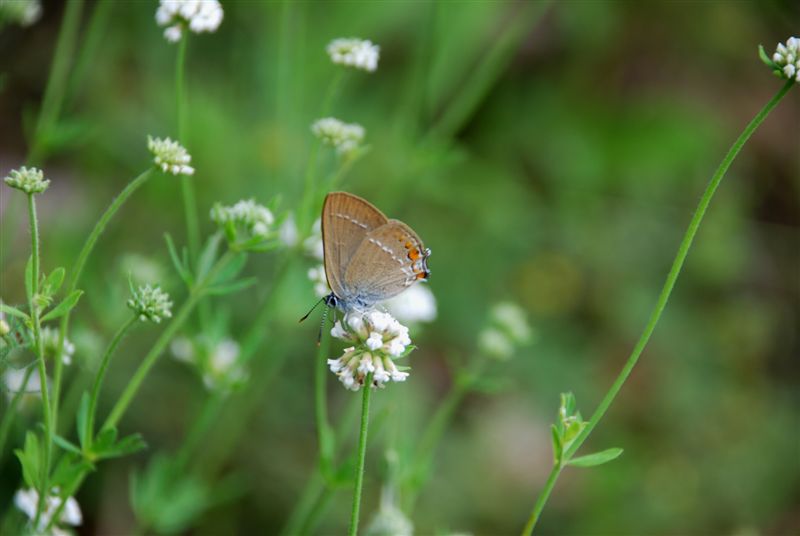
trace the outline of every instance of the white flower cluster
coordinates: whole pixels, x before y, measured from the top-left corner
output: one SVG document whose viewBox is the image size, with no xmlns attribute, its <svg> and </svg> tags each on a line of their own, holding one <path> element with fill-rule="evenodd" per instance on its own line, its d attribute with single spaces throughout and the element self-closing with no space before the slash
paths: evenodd
<svg viewBox="0 0 800 536">
<path fill-rule="evenodd" d="M 304 240 L 303 247 L 307 255 L 317 260 L 322 261 L 324 258 L 324 248 L 321 233 L 321 221 L 318 217 L 312 225 L 311 234 Z"/>
<path fill-rule="evenodd" d="M 127 304 L 136 314 L 140 320 L 145 321 L 149 320 L 156 323 L 160 323 L 161 319 L 172 317 L 171 308 L 173 304 L 169 299 L 169 295 L 158 286 L 152 287 L 148 283 L 132 292 L 133 296 L 128 300 Z"/>
<path fill-rule="evenodd" d="M 174 175 L 193 175 L 195 170 L 190 166 L 191 158 L 186 149 L 179 143 L 168 138 L 164 139 L 148 137 L 148 148 L 154 156 L 154 162 L 162 171 L 171 173 Z"/>
<path fill-rule="evenodd" d="M 324 265 L 320 264 L 320 265 L 310 268 L 307 274 L 314 286 L 314 294 L 319 298 L 329 295 L 331 291 L 328 285 Z"/>
<path fill-rule="evenodd" d="M 36 516 L 39 495 L 36 489 L 19 489 L 14 496 L 14 502 L 17 508 L 23 512 L 29 519 L 34 520 Z M 61 505 L 62 500 L 58 494 L 58 488 L 53 488 L 52 492 L 45 500 L 45 507 L 39 519 L 36 529 L 38 534 L 44 534 L 54 515 Z M 78 503 L 73 497 L 68 497 L 57 523 L 75 526 L 82 525 L 82 513 Z M 58 527 L 55 522 L 48 533 L 54 536 L 69 536 L 70 532 Z"/>
<path fill-rule="evenodd" d="M 327 117 L 316 121 L 311 128 L 312 132 L 325 144 L 335 148 L 338 154 L 346 154 L 358 148 L 365 136 L 365 130 L 360 124 L 349 124 L 332 117 Z"/>
<path fill-rule="evenodd" d="M 379 57 L 379 46 L 374 44 L 368 40 L 363 40 L 355 38 L 338 38 L 329 43 L 326 49 L 333 63 L 359 69 L 370 72 L 374 72 L 377 68 Z"/>
<path fill-rule="evenodd" d="M 800 84 L 800 38 L 794 37 L 790 37 L 785 44 L 778 44 L 776 51 L 773 55 L 772 59 L 776 66 L 783 74 L 789 80 L 793 79 Z"/>
<path fill-rule="evenodd" d="M 58 330 L 49 326 L 44 326 L 41 331 L 41 335 L 45 354 L 48 357 L 54 357 L 59 354 L 58 345 L 60 335 Z M 75 349 L 75 345 L 65 338 L 63 346 L 62 361 L 65 365 L 71 364 Z"/>
<path fill-rule="evenodd" d="M 402 357 L 411 341 L 408 334 L 408 328 L 402 325 L 388 313 L 373 311 L 365 313 L 350 311 L 342 321 L 337 321 L 331 331 L 333 337 L 355 343 L 355 345 L 345 349 L 341 358 L 327 360 L 331 371 L 335 373 L 346 388 L 355 391 L 359 390 L 368 374 L 372 373 L 373 387 L 382 387 L 389 381 L 402 382 L 408 377 L 408 373 L 398 369 L 394 362 L 394 358 Z"/>
<path fill-rule="evenodd" d="M 24 395 L 30 395 L 33 397 L 39 397 L 41 393 L 41 384 L 39 375 L 35 371 L 29 375 L 27 383 L 25 383 L 25 377 L 27 374 L 27 369 L 15 369 L 9 367 L 2 376 L 2 381 L 5 387 L 7 398 L 10 400 L 18 393 L 24 389 Z"/>
<path fill-rule="evenodd" d="M 256 237 L 267 238 L 275 221 L 274 216 L 270 210 L 251 199 L 249 200 L 241 200 L 232 206 L 224 206 L 218 203 L 212 207 L 210 215 L 213 222 L 223 230 L 232 225 L 234 231 L 245 230 L 249 238 Z"/>
<path fill-rule="evenodd" d="M 35 168 L 27 168 L 23 166 L 18 170 L 12 170 L 8 176 L 4 178 L 4 182 L 10 187 L 20 190 L 28 194 L 36 194 L 44 192 L 49 186 L 50 181 L 44 179 L 42 170 Z"/>
<path fill-rule="evenodd" d="M 483 329 L 479 336 L 479 345 L 482 351 L 490 357 L 501 359 L 507 359 L 512 356 L 515 348 L 529 343 L 532 337 L 532 331 L 527 322 L 524 310 L 514 303 L 504 302 L 495 305 L 490 312 L 488 326 Z"/>
<path fill-rule="evenodd" d="M 202 341 L 196 345 L 187 337 L 179 337 L 172 342 L 171 349 L 174 356 L 179 360 L 198 367 L 206 387 L 211 391 L 218 391 L 225 392 L 242 384 L 249 377 L 246 368 L 239 362 L 240 348 L 236 341 L 226 338 L 220 340 L 206 343 Z"/>
<path fill-rule="evenodd" d="M 437 307 L 436 300 L 432 292 L 428 286 L 420 284 L 415 284 L 410 287 L 396 296 L 386 301 L 382 304 L 395 318 L 402 322 L 411 323 L 426 323 L 434 321 L 437 315 Z"/>
<path fill-rule="evenodd" d="M 193 33 L 212 32 L 216 31 L 223 19 L 223 10 L 219 0 L 161 0 L 156 13 L 156 21 L 159 26 L 165 27 L 164 36 L 169 42 L 178 42 L 182 37 L 184 28 L 188 27 Z"/>
<path fill-rule="evenodd" d="M 14 22 L 24 27 L 30 26 L 39 20 L 42 14 L 42 8 L 40 0 L 0 0 L 0 25 L 6 21 Z"/>
</svg>

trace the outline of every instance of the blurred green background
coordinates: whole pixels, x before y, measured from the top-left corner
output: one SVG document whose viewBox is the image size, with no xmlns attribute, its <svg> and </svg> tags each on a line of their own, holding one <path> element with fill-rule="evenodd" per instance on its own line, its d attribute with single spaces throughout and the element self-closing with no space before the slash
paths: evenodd
<svg viewBox="0 0 800 536">
<path fill-rule="evenodd" d="M 795 2 L 348 2 L 227 2 L 219 31 L 190 37 L 188 55 L 188 137 L 204 233 L 214 230 L 206 216 L 212 203 L 281 197 L 281 209 L 297 209 L 322 97 L 338 69 L 325 55 L 325 44 L 337 37 L 358 36 L 381 45 L 376 73 L 348 72 L 330 115 L 365 126 L 370 150 L 353 168 L 342 186 L 413 226 L 432 250 L 430 287 L 438 301 L 438 319 L 414 332 L 411 378 L 377 393 L 373 416 L 386 422 L 370 439 L 363 509 L 365 524 L 378 505 L 386 443 L 411 444 L 453 382 L 459 362 L 476 353 L 476 337 L 493 302 L 512 299 L 524 307 L 537 334 L 535 342 L 489 368 L 500 389 L 466 397 L 447 430 L 413 518 L 417 534 L 512 534 L 520 531 L 551 466 L 549 430 L 561 392 L 572 390 L 587 418 L 614 379 L 643 327 L 702 190 L 731 142 L 781 85 L 755 55 L 760 42 L 769 51 L 800 28 L 800 9 Z M 800 297 L 800 97 L 793 89 L 744 148 L 714 199 L 662 321 L 636 370 L 584 449 L 625 448 L 622 458 L 597 469 L 567 469 L 559 481 L 538 529 L 544 534 L 797 534 L 800 530 L 800 421 L 798 413 L 798 305 Z M 91 227 L 115 194 L 148 165 L 145 137 L 175 135 L 174 70 L 176 47 L 164 40 L 154 20 L 156 1 L 109 2 L 93 48 L 71 85 L 41 166 L 53 184 L 39 199 L 45 269 L 71 264 Z M 304 260 L 277 290 L 273 322 L 256 360 L 276 360 L 277 374 L 269 383 L 255 376 L 254 412 L 229 412 L 202 441 L 202 454 L 229 440 L 236 444 L 218 474 L 236 477 L 231 495 L 197 519 L 193 533 L 275 533 L 283 526 L 317 460 L 312 381 L 316 322 L 296 324 L 314 300 Z M 158 175 L 131 199 L 104 234 L 82 280 L 85 295 L 73 320 L 74 364 L 66 370 L 68 383 L 89 381 L 105 344 L 126 314 L 127 272 L 145 259 L 178 303 L 185 294 L 170 265 L 162 234 L 186 241 L 178 180 Z M 209 392 L 186 366 L 166 356 L 159 361 L 121 425 L 123 433 L 142 431 L 150 449 L 130 458 L 102 463 L 77 496 L 86 518 L 78 534 L 127 533 L 134 527 L 128 479 L 157 453 L 177 450 Z M 42 19 L 30 27 L 7 26 L 0 30 L 0 160 L 3 174 L 23 164 L 64 12 L 62 2 L 44 2 Z M 22 274 L 29 249 L 21 195 L 2 186 L 1 296 L 8 303 L 23 302 Z M 261 279 L 256 289 L 213 302 L 234 339 L 242 335 L 269 289 L 281 251 L 251 257 L 247 272 Z M 125 341 L 112 366 L 100 410 L 106 412 L 162 327 L 140 327 Z M 19 482 L 19 464 L 7 447 L 0 460 L 0 511 L 9 511 Z M 344 533 L 349 513 L 351 489 L 335 493 L 317 534 Z M 30 403 L 15 422 L 10 444 L 16 448 L 39 415 Z M 328 390 L 334 417 L 352 396 L 330 376 Z M 81 15 L 83 39 L 98 3 L 87 2 Z M 227 436 L 237 419 L 246 433 Z M 320 171 L 333 169 L 326 155 Z"/>
</svg>

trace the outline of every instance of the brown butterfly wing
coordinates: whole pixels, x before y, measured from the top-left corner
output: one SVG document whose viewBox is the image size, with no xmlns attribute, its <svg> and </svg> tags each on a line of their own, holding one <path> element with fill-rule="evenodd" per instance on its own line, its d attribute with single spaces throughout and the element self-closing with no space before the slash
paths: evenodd
<svg viewBox="0 0 800 536">
<path fill-rule="evenodd" d="M 376 303 L 397 295 L 417 281 L 425 279 L 429 276 L 426 263 L 427 253 L 421 240 L 413 230 L 405 224 L 397 220 L 389 220 L 387 223 L 369 232 L 363 240 L 355 253 L 346 270 L 344 280 L 345 285 L 359 302 L 370 304 Z"/>
<path fill-rule="evenodd" d="M 369 232 L 387 223 L 388 220 L 384 214 L 370 203 L 360 197 L 344 192 L 331 192 L 326 196 L 323 206 L 321 224 L 323 242 L 325 270 L 329 286 L 336 296 L 341 297 L 347 294 L 344 277 L 347 266 L 361 243 Z"/>
</svg>

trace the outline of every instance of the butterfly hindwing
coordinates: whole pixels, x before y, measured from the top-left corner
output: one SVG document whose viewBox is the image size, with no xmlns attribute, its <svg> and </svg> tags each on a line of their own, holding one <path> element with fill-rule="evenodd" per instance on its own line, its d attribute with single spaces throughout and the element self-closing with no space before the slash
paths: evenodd
<svg viewBox="0 0 800 536">
<path fill-rule="evenodd" d="M 369 232 L 384 225 L 389 221 L 384 214 L 370 203 L 356 196 L 343 192 L 331 192 L 326 196 L 322 212 L 321 225 L 323 241 L 325 271 L 328 283 L 334 294 L 340 297 L 349 295 L 345 279 L 346 270 L 357 250 Z"/>
<path fill-rule="evenodd" d="M 367 233 L 349 263 L 344 276 L 344 285 L 359 303 L 375 303 L 395 296 L 417 281 L 427 278 L 428 272 L 426 264 L 427 253 L 420 239 L 412 229 L 398 220 L 389 220 L 387 223 Z"/>
</svg>

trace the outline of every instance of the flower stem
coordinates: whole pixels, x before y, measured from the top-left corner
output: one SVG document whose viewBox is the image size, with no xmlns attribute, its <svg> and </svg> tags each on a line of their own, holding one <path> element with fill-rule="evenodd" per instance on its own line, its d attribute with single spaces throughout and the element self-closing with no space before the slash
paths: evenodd
<svg viewBox="0 0 800 536">
<path fill-rule="evenodd" d="M 703 194 L 681 242 L 677 253 L 660 294 L 642 334 L 618 376 L 602 400 L 587 424 L 571 445 L 564 453 L 564 460 L 569 460 L 586 440 L 608 409 L 633 369 L 652 334 L 663 312 L 706 211 L 717 188 L 731 165 L 749 138 L 795 83 L 790 79 L 778 92 L 755 116 L 732 145 L 709 182 Z M 552 472 L 547 484 L 537 501 L 522 535 L 530 535 L 560 472 L 560 468 Z"/>
<path fill-rule="evenodd" d="M 319 445 L 320 467 L 322 474 L 326 481 L 330 480 L 332 471 L 334 444 L 333 432 L 328 418 L 327 405 L 327 361 L 330 343 L 330 336 L 323 331 L 322 336 L 318 349 L 315 365 L 315 414 Z"/>
<path fill-rule="evenodd" d="M 202 282 L 193 288 L 186 301 L 147 354 L 136 371 L 104 423 L 101 429 L 106 429 L 116 426 L 118 422 L 137 393 L 145 377 L 176 333 L 183 325 L 203 295 L 206 285 L 215 280 L 220 271 L 228 264 L 235 254 L 229 250 L 220 258 Z"/>
<path fill-rule="evenodd" d="M 183 35 L 179 43 L 176 61 L 175 82 L 177 125 L 178 139 L 184 146 L 188 146 L 186 138 L 186 107 L 187 103 L 185 87 L 185 74 L 186 54 L 189 36 L 188 30 Z M 196 262 L 200 246 L 199 223 L 193 178 L 182 174 L 180 180 L 186 221 L 188 248 L 192 262 Z"/>
<path fill-rule="evenodd" d="M 112 339 L 103 356 L 100 367 L 96 375 L 90 400 L 88 415 L 86 442 L 85 448 L 88 449 L 92 444 L 94 436 L 94 426 L 96 415 L 97 404 L 101 387 L 109 364 L 112 356 L 121 340 L 138 319 L 136 315 L 132 315 L 117 332 Z"/>
<path fill-rule="evenodd" d="M 50 460 L 52 448 L 53 427 L 45 360 L 40 321 L 39 306 L 35 301 L 38 293 L 40 260 L 39 255 L 39 234 L 35 200 L 33 194 L 28 194 L 28 203 L 30 227 L 32 245 L 30 293 L 28 297 L 33 327 L 33 338 L 41 386 L 44 432 L 45 438 L 42 453 L 39 496 L 34 524 L 36 527 L 43 512 L 49 492 L 49 484 Z"/>
<path fill-rule="evenodd" d="M 369 416 L 370 397 L 372 389 L 372 373 L 369 373 L 366 377 L 363 385 L 361 422 L 358 449 L 358 456 L 355 477 L 355 485 L 349 532 L 349 536 L 356 536 L 358 531 L 359 515 L 360 505 L 363 486 L 365 460 L 366 456 L 367 439 Z"/>
<path fill-rule="evenodd" d="M 95 246 L 97 241 L 111 219 L 134 192 L 145 183 L 154 171 L 150 167 L 130 182 L 111 203 L 98 221 L 84 244 L 70 273 L 70 279 L 67 291 L 67 296 L 76 289 L 86 263 Z M 53 387 L 53 402 L 54 428 L 57 423 L 57 419 L 60 400 L 60 396 L 63 371 L 63 351 L 55 355 L 55 361 Z M 61 319 L 59 326 L 59 339 L 58 348 L 63 349 L 68 330 L 71 311 L 68 311 Z"/>
<path fill-rule="evenodd" d="M 555 463 L 552 468 L 544 487 L 537 499 L 532 512 L 523 530 L 523 534 L 530 535 L 539 518 L 550 495 L 553 489 L 563 467 L 560 463 Z"/>
</svg>

